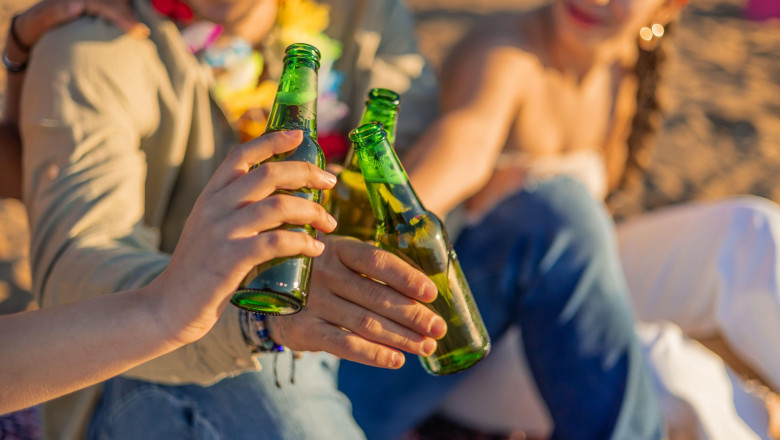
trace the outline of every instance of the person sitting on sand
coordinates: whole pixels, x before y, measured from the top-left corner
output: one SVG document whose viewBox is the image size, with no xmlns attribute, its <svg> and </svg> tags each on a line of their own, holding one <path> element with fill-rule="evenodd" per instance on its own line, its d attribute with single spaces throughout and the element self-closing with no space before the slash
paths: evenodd
<svg viewBox="0 0 780 440">
<path fill-rule="evenodd" d="M 722 362 L 702 347 L 685 340 L 679 330 L 693 336 L 721 334 L 736 352 L 774 387 L 780 387 L 780 356 L 772 344 L 780 335 L 780 286 L 776 272 L 780 256 L 780 211 L 774 203 L 752 197 L 686 205 L 641 216 L 614 226 L 604 200 L 643 167 L 660 114 L 656 93 L 664 52 L 664 30 L 686 4 L 685 0 L 557 0 L 530 12 L 493 18 L 474 29 L 453 51 L 441 72 L 443 114 L 402 158 L 416 191 L 429 210 L 466 219 L 454 246 L 495 342 L 514 326 L 521 330 L 522 347 L 514 347 L 513 353 L 524 354 L 552 419 L 552 438 L 626 438 L 615 432 L 595 434 L 569 429 L 570 420 L 590 413 L 571 414 L 545 397 L 549 388 L 566 385 L 573 394 L 580 372 L 538 361 L 562 348 L 550 340 L 540 344 L 539 334 L 526 326 L 537 318 L 547 321 L 552 329 L 572 324 L 593 344 L 611 337 L 595 330 L 593 316 L 581 312 L 580 303 L 563 305 L 561 315 L 541 316 L 533 309 L 537 302 L 563 291 L 583 292 L 594 286 L 611 286 L 616 297 L 629 298 L 635 315 L 645 323 L 640 330 L 656 381 L 677 399 L 664 415 L 670 420 L 689 403 L 705 429 L 715 427 L 724 437 L 766 436 L 769 423 L 763 403 L 727 373 Z M 340 368 L 340 387 L 354 403 L 356 418 L 373 438 L 394 438 L 447 406 L 445 397 L 463 377 L 445 381 L 427 376 L 419 366 L 410 363 L 398 372 L 373 371 L 345 362 Z M 500 367 L 480 376 L 463 395 L 473 399 L 478 389 L 486 389 L 482 403 L 519 401 L 504 384 L 496 374 Z M 697 374 L 721 385 L 718 399 L 708 399 L 707 381 L 679 380 Z M 734 411 L 735 404 L 758 416 L 752 428 Z M 598 384 L 581 399 L 594 404 L 604 404 Z M 540 383 L 537 376 L 552 369 L 561 375 L 558 383 Z M 459 417 L 467 412 L 488 413 L 493 407 L 462 404 Z M 685 376 L 670 366 L 689 365 Z M 361 383 L 385 384 L 378 387 L 360 387 Z"/>
</svg>

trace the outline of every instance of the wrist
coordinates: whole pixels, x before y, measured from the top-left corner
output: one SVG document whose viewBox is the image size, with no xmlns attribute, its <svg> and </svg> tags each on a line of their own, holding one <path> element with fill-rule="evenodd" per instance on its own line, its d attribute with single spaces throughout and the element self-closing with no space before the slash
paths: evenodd
<svg viewBox="0 0 780 440">
<path fill-rule="evenodd" d="M 26 44 L 19 35 L 19 15 L 13 17 L 9 29 L 5 49 L 2 55 L 2 62 L 6 69 L 10 73 L 21 73 L 26 69 L 31 46 Z"/>
<path fill-rule="evenodd" d="M 251 312 L 241 309 L 239 313 L 239 319 L 244 339 L 251 351 L 258 353 L 271 353 L 284 351 L 284 347 L 278 344 L 271 338 L 267 322 L 267 316 L 259 313 Z"/>
<path fill-rule="evenodd" d="M 139 289 L 148 313 L 154 317 L 154 322 L 161 341 L 170 346 L 174 349 L 196 341 L 207 333 L 209 329 L 201 329 L 201 325 L 193 325 L 197 320 L 190 314 L 166 292 L 165 284 L 156 279 L 152 283 Z"/>
</svg>

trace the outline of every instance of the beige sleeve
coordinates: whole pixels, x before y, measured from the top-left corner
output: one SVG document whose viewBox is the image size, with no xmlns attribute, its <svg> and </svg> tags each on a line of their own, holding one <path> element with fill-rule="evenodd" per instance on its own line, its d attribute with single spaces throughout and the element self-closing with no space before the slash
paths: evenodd
<svg viewBox="0 0 780 440">
<path fill-rule="evenodd" d="M 166 267 L 170 256 L 158 251 L 158 233 L 144 223 L 145 198 L 144 187 L 147 170 L 146 156 L 139 146 L 143 136 L 156 128 L 159 120 L 159 83 L 166 73 L 151 42 L 132 39 L 99 19 L 83 18 L 48 33 L 35 47 L 24 86 L 21 127 L 24 146 L 24 196 L 31 228 L 31 262 L 34 295 L 42 307 L 72 302 L 108 293 L 138 288 L 148 283 Z M 214 329 L 204 339 L 132 370 L 130 376 L 151 381 L 170 383 L 210 383 L 257 365 L 243 341 L 234 308 L 229 307 Z"/>
</svg>

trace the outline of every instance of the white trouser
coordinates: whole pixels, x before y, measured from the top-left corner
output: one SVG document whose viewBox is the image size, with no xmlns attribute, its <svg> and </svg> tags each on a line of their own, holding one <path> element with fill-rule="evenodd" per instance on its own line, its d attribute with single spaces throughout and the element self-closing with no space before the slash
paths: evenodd
<svg viewBox="0 0 780 440">
<path fill-rule="evenodd" d="M 740 359 L 764 377 L 775 390 L 780 390 L 780 263 L 780 207 L 765 199 L 747 196 L 715 202 L 691 203 L 640 216 L 618 226 L 618 238 L 623 266 L 637 318 L 642 321 L 667 320 L 679 325 L 686 334 L 695 337 L 706 337 L 720 334 Z"/>
<path fill-rule="evenodd" d="M 672 439 L 767 439 L 768 417 L 762 400 L 727 368 L 721 359 L 700 344 L 685 337 L 682 332 L 699 337 L 721 334 L 740 357 L 777 387 L 780 382 L 780 354 L 771 341 L 780 341 L 780 290 L 778 282 L 778 247 L 780 239 L 780 208 L 771 202 L 753 197 L 741 197 L 718 202 L 693 203 L 645 214 L 618 226 L 618 238 L 622 260 L 637 315 L 643 322 L 636 325 Z M 444 400 L 442 411 L 458 420 L 486 429 L 520 429 L 533 434 L 550 433 L 551 424 L 522 357 L 519 337 L 514 332 L 494 348 L 494 352 L 471 372 L 462 385 Z"/>
<path fill-rule="evenodd" d="M 739 379 L 718 356 L 696 341 L 686 338 L 675 324 L 659 323 L 637 323 L 637 332 L 671 440 L 707 439 L 712 440 L 768 440 L 768 418 L 763 400 Z M 551 433 L 552 423 L 534 383 L 520 348 L 522 343 L 518 330 L 513 328 L 494 348 L 490 355 L 473 369 L 460 385 L 445 398 L 441 411 L 452 419 L 483 430 L 504 432 L 519 430 L 533 436 L 543 437 Z"/>
</svg>

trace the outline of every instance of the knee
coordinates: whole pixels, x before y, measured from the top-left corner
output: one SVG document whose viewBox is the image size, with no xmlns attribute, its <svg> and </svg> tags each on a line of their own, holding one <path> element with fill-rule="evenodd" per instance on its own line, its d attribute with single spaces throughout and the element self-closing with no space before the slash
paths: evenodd
<svg viewBox="0 0 780 440">
<path fill-rule="evenodd" d="M 150 384 L 142 384 L 133 389 L 125 387 L 122 392 L 109 388 L 105 392 L 99 408 L 89 427 L 89 438 L 101 439 L 105 438 L 120 439 L 149 438 L 188 438 L 219 439 L 217 432 L 213 424 L 206 419 L 193 400 L 180 397 L 169 391 L 167 387 Z"/>
<path fill-rule="evenodd" d="M 710 219 L 709 224 L 710 234 L 718 234 L 712 238 L 715 242 L 720 243 L 721 248 L 729 259 L 737 254 L 737 249 L 745 249 L 746 255 L 758 257 L 765 262 L 770 255 L 776 256 L 780 237 L 780 210 L 777 204 L 767 199 L 755 196 L 741 196 L 710 203 L 711 212 L 703 212 Z"/>
<path fill-rule="evenodd" d="M 777 229 L 780 224 L 780 211 L 777 204 L 767 199 L 761 197 L 748 195 L 731 198 L 721 202 L 715 202 L 717 208 L 720 212 L 717 217 L 725 219 L 729 222 L 729 226 L 742 231 L 769 228 L 773 228 Z"/>
</svg>

